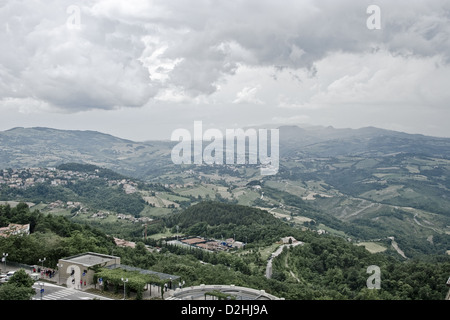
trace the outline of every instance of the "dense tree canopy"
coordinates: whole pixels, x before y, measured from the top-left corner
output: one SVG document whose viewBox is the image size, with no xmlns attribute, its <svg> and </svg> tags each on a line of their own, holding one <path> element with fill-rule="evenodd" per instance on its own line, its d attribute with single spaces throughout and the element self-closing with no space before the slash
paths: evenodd
<svg viewBox="0 0 450 320">
<path fill-rule="evenodd" d="M 30 211 L 26 204 L 20 204 L 13 209 L 8 206 L 0 206 L 0 218 L 6 225 L 9 223 L 33 223 L 34 227 L 30 228 L 32 233 L 28 236 L 22 236 L 20 235 L 0 238 L 0 251 L 9 253 L 8 260 L 31 265 L 37 264 L 40 259 L 46 257 L 45 265 L 54 266 L 60 258 L 76 254 L 87 251 L 95 251 L 101 253 L 107 253 L 109 248 L 115 245 L 112 239 L 100 231 L 85 224 L 79 224 L 71 222 L 66 218 L 59 216 L 45 215 L 37 211 Z"/>
<path fill-rule="evenodd" d="M 287 225 L 266 211 L 255 208 L 240 205 L 225 203 L 208 201 L 204 201 L 190 207 L 179 214 L 175 214 L 170 218 L 166 220 L 167 226 L 171 227 L 178 225 L 184 233 L 195 236 L 202 236 L 214 238 L 225 238 L 232 237 L 238 240 L 248 243 L 257 242 L 263 244 L 269 244 L 279 240 L 280 237 L 291 235 L 298 232 Z"/>
<path fill-rule="evenodd" d="M 30 300 L 32 296 L 36 293 L 32 286 L 34 282 L 30 276 L 22 269 L 19 269 L 8 281 L 7 283 L 0 286 L 0 300 Z"/>
<path fill-rule="evenodd" d="M 290 299 L 383 299 L 414 300 L 443 299 L 447 291 L 445 283 L 450 273 L 450 256 L 431 256 L 427 258 L 401 261 L 383 253 L 374 254 L 341 238 L 292 229 L 264 211 L 226 204 L 204 203 L 195 208 L 188 209 L 186 218 L 179 214 L 180 220 L 173 219 L 170 223 L 178 223 L 188 229 L 200 227 L 204 223 L 208 231 L 221 232 L 244 230 L 247 226 L 255 229 L 254 237 L 262 244 L 264 237 L 256 232 L 269 233 L 271 242 L 284 230 L 290 230 L 297 239 L 303 241 L 303 245 L 284 249 L 280 255 L 273 259 L 273 275 L 270 280 L 265 277 L 266 260 L 262 256 L 263 247 L 255 244 L 243 250 L 228 252 L 208 252 L 203 250 L 184 248 L 159 243 L 162 252 L 150 251 L 143 242 L 138 242 L 135 248 L 116 247 L 113 240 L 102 232 L 87 225 L 72 222 L 65 218 L 43 214 L 38 211 L 31 211 L 23 203 L 16 207 L 0 206 L 0 219 L 2 223 L 34 221 L 34 231 L 28 236 L 13 236 L 0 239 L 0 252 L 8 252 L 8 260 L 31 265 L 37 264 L 40 258 L 47 257 L 44 266 L 55 267 L 58 259 L 87 251 L 92 251 L 120 256 L 122 264 L 180 276 L 188 285 L 211 284 L 232 284 L 266 290 L 273 295 Z M 381 286 L 379 290 L 367 288 L 367 268 L 372 265 L 379 266 L 381 274 Z M 0 298 L 4 298 L 6 289 L 14 300 L 32 293 L 20 284 L 12 288 L 12 282 L 0 287 Z M 128 289 L 136 292 L 139 298 L 146 283 L 159 281 L 128 273 L 131 282 Z M 115 286 L 120 286 L 119 280 L 124 274 L 117 271 L 98 270 L 97 274 Z M 206 222 L 202 222 L 201 215 L 205 216 Z"/>
</svg>

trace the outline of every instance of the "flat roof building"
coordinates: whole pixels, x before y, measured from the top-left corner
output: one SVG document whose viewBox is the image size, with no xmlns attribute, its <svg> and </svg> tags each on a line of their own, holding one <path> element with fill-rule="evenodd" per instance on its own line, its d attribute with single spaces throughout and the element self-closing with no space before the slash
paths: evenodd
<svg viewBox="0 0 450 320">
<path fill-rule="evenodd" d="M 96 253 L 90 252 L 80 254 L 58 260 L 59 277 L 57 278 L 58 284 L 66 284 L 70 288 L 74 288 L 81 289 L 93 283 L 93 277 L 95 272 L 94 267 L 106 267 L 111 265 L 120 264 L 120 257 Z"/>
<path fill-rule="evenodd" d="M 118 268 L 129 271 L 136 271 L 142 274 L 146 274 L 155 275 L 162 280 L 168 280 L 168 287 L 172 289 L 172 285 L 177 286 L 177 282 L 180 278 L 179 276 L 142 269 L 120 264 L 120 257 L 109 255 L 90 252 L 84 253 L 61 259 L 58 261 L 59 275 L 56 280 L 58 284 L 65 284 L 68 288 L 83 289 L 93 284 L 93 278 L 97 268 L 117 269 Z"/>
</svg>

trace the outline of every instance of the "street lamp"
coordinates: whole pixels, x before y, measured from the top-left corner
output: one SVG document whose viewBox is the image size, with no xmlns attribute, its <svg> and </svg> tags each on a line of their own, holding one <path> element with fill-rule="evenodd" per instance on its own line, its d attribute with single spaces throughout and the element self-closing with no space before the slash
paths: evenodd
<svg viewBox="0 0 450 320">
<path fill-rule="evenodd" d="M 60 284 L 60 275 L 61 269 L 63 266 L 63 264 L 57 264 L 58 270 L 58 284 Z"/>
<path fill-rule="evenodd" d="M 42 282 L 39 283 L 40 287 L 40 299 L 41 301 L 43 296 L 44 290 L 44 283 Z"/>
<path fill-rule="evenodd" d="M 5 273 L 6 271 L 6 258 L 8 255 L 8 253 L 3 253 L 2 262 L 4 262 L 5 266 Z"/>
<path fill-rule="evenodd" d="M 39 259 L 39 262 L 43 263 L 42 264 L 42 270 L 43 268 L 43 264 L 45 260 L 46 262 L 46 258 L 44 256 L 44 259 Z"/>
<path fill-rule="evenodd" d="M 122 300 L 125 300 L 126 288 L 125 289 L 126 286 L 127 281 L 128 283 L 128 278 L 125 279 L 123 278 L 120 279 L 124 282 L 124 299 Z"/>
</svg>

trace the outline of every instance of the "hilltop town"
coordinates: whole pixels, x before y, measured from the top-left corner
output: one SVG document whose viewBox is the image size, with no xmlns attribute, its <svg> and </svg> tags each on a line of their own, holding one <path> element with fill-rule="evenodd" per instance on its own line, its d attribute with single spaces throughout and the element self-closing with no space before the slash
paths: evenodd
<svg viewBox="0 0 450 320">
<path fill-rule="evenodd" d="M 19 191 L 24 191 L 40 185 L 44 185 L 52 187 L 64 187 L 81 182 L 85 182 L 94 181 L 99 179 L 105 182 L 107 187 L 114 187 L 122 190 L 127 196 L 138 192 L 138 183 L 130 178 L 119 178 L 115 179 L 101 174 L 100 169 L 94 169 L 93 172 L 85 172 L 74 170 L 67 170 L 50 167 L 44 168 L 38 167 L 36 168 L 6 169 L 0 170 L 0 188 L 7 188 Z M 57 199 L 46 204 L 45 208 L 51 211 L 68 210 L 75 214 L 90 214 L 90 218 L 102 219 L 106 218 L 110 215 L 115 215 L 118 219 L 145 223 L 154 220 L 148 217 L 137 217 L 127 212 L 114 212 L 92 208 L 88 204 L 72 199 L 67 200 Z M 5 204 L 16 205 L 16 202 L 4 196 L 4 199 L 0 203 Z M 31 202 L 27 202 L 28 206 L 32 207 L 37 204 Z"/>
<path fill-rule="evenodd" d="M 98 174 L 69 170 L 63 170 L 49 167 L 51 168 L 38 168 L 6 169 L 0 170 L 0 185 L 6 185 L 11 188 L 20 188 L 25 189 L 40 183 L 49 183 L 53 186 L 66 185 L 71 182 L 93 179 L 97 179 L 101 178 Z M 136 182 L 126 178 L 120 179 L 109 179 L 105 177 L 104 179 L 107 181 L 109 186 L 117 185 L 122 187 L 127 194 L 130 194 L 136 192 L 137 184 Z M 95 169 L 95 173 L 99 173 L 99 169 Z"/>
</svg>

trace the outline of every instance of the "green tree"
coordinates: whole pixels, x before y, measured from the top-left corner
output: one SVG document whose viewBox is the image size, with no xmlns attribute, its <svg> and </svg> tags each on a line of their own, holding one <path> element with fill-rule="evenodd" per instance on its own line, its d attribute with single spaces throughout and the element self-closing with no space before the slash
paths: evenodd
<svg viewBox="0 0 450 320">
<path fill-rule="evenodd" d="M 34 282 L 30 276 L 22 269 L 20 269 L 10 278 L 7 284 L 0 286 L 0 300 L 30 300 L 32 296 L 36 294 L 36 293 L 32 286 Z"/>
<path fill-rule="evenodd" d="M 8 283 L 13 284 L 17 286 L 26 287 L 32 287 L 32 286 L 34 283 L 33 279 L 26 273 L 24 269 L 19 269 L 19 270 L 15 272 L 13 276 L 9 279 Z"/>
</svg>

